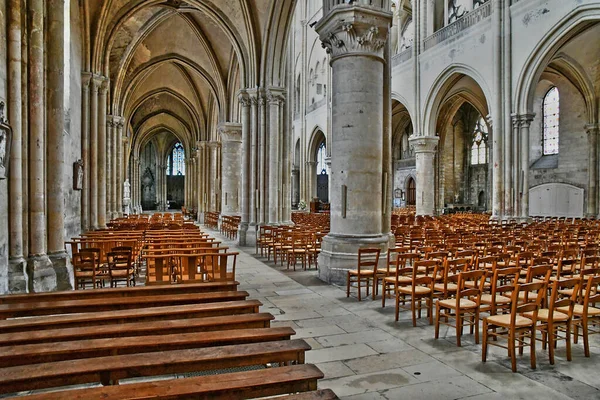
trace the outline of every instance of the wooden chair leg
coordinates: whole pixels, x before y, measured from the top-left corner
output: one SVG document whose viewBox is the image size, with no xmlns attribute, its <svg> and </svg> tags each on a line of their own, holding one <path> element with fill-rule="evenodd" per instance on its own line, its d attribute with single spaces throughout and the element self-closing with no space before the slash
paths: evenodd
<svg viewBox="0 0 600 400">
<path fill-rule="evenodd" d="M 536 327 L 532 325 L 530 332 L 530 351 L 531 367 L 532 369 L 536 369 L 536 352 L 535 354 L 536 344 L 535 335 Z"/>
<path fill-rule="evenodd" d="M 509 331 L 508 342 L 508 346 L 509 352 L 511 359 L 511 364 L 512 370 L 513 372 L 517 372 L 516 352 L 515 345 L 515 338 L 514 336 L 515 332 L 511 331 L 510 333 Z"/>
<path fill-rule="evenodd" d="M 483 329 L 482 335 L 483 333 L 482 342 L 482 362 L 486 362 L 487 356 L 487 344 L 488 338 L 487 321 L 485 318 L 483 321 L 483 325 L 482 329 Z"/>
<path fill-rule="evenodd" d="M 572 361 L 571 348 L 571 325 L 570 323 L 565 327 L 566 331 L 566 351 L 567 359 L 568 361 Z"/>
<path fill-rule="evenodd" d="M 440 302 L 436 303 L 436 308 L 435 327 L 435 336 L 434 334 L 435 339 L 438 339 L 439 337 L 439 332 L 440 318 L 440 314 L 441 308 L 439 303 Z"/>
<path fill-rule="evenodd" d="M 350 293 L 350 286 L 351 282 L 350 281 L 351 277 L 350 272 L 348 272 L 347 277 L 347 297 L 349 297 Z"/>
<path fill-rule="evenodd" d="M 461 347 L 462 324 L 462 318 L 460 313 L 460 309 L 456 309 L 456 327 L 457 347 Z"/>
</svg>

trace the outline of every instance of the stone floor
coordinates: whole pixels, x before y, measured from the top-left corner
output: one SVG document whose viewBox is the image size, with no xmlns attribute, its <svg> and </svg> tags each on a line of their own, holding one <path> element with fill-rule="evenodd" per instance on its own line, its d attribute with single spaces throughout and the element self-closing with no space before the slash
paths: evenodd
<svg viewBox="0 0 600 400">
<path fill-rule="evenodd" d="M 341 398 L 357 400 L 402 399 L 546 399 L 600 399 L 600 335 L 592 336 L 592 357 L 584 358 L 582 344 L 574 345 L 572 363 L 565 360 L 564 343 L 559 343 L 555 366 L 550 366 L 546 352 L 538 346 L 538 366 L 536 370 L 530 369 L 528 352 L 518 360 L 518 373 L 511 373 L 509 359 L 504 348 L 490 347 L 487 364 L 481 361 L 481 346 L 475 344 L 472 335 L 463 335 L 463 348 L 456 347 L 453 328 L 441 329 L 441 339 L 434 339 L 434 329 L 424 319 L 419 321 L 417 327 L 413 327 L 408 312 L 401 313 L 399 322 L 394 322 L 394 309 L 392 300 L 382 310 L 380 296 L 373 302 L 370 297 L 359 302 L 355 297 L 346 298 L 344 288 L 329 285 L 317 279 L 315 270 L 294 272 L 254 255 L 254 248 L 241 248 L 236 271 L 241 290 L 248 291 L 251 298 L 260 300 L 264 305 L 261 310 L 277 316 L 271 326 L 290 326 L 296 330 L 296 338 L 304 338 L 313 348 L 307 353 L 306 362 L 316 364 L 326 375 L 319 383 L 320 387 L 333 389 Z M 234 242 L 221 239 L 234 249 Z M 210 232 L 219 238 L 218 233 Z"/>
</svg>

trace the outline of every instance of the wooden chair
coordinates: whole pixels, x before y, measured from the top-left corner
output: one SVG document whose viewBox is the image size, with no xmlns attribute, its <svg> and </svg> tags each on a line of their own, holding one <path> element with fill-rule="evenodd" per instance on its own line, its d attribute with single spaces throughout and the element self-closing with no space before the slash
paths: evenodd
<svg viewBox="0 0 600 400">
<path fill-rule="evenodd" d="M 509 314 L 495 315 L 483 318 L 482 362 L 485 362 L 487 358 L 487 351 L 488 345 L 492 345 L 507 348 L 511 362 L 513 372 L 517 372 L 516 353 L 517 346 L 521 355 L 524 347 L 528 342 L 530 349 L 530 361 L 532 370 L 536 368 L 535 339 L 538 312 L 546 292 L 547 287 L 546 282 L 534 282 L 536 283 L 517 284 L 512 294 L 511 303 L 511 311 Z M 507 345 L 505 346 L 499 343 L 494 340 L 490 341 L 490 337 L 495 339 L 499 338 L 503 338 L 507 340 Z M 531 319 L 522 315 L 531 312 Z M 515 342 L 519 343 L 515 348 Z M 523 301 L 519 300 L 521 297 Z"/>
<path fill-rule="evenodd" d="M 81 258 L 78 260 L 83 268 L 83 272 L 80 276 L 80 282 L 84 281 L 82 288 L 85 289 L 85 283 L 89 282 L 92 283 L 92 288 L 103 287 L 104 279 L 108 276 L 105 272 L 101 270 L 100 257 L 101 252 L 100 248 L 93 248 L 90 247 L 81 249 L 80 250 L 79 254 Z"/>
<path fill-rule="evenodd" d="M 471 333 L 475 332 L 475 342 L 479 344 L 479 316 L 481 295 L 485 278 L 485 271 L 481 270 L 475 270 L 467 272 L 460 272 L 458 279 L 458 288 L 455 298 L 451 298 L 443 300 L 438 300 L 436 304 L 436 316 L 435 339 L 439 338 L 439 329 L 440 323 L 454 327 L 456 328 L 457 346 L 461 347 L 461 338 L 465 321 L 466 320 L 471 329 Z M 455 319 L 455 326 L 446 321 L 451 318 Z M 439 321 L 441 317 L 445 318 L 443 322 Z"/>
<path fill-rule="evenodd" d="M 131 252 L 125 251 L 112 251 L 107 254 L 108 262 L 108 271 L 110 279 L 110 287 L 117 287 L 118 282 L 125 282 L 126 287 L 135 286 L 135 275 L 132 263 L 132 256 Z"/>
<path fill-rule="evenodd" d="M 576 344 L 580 335 L 579 330 L 580 328 L 584 343 L 584 351 L 585 357 L 590 357 L 589 338 L 589 333 L 600 333 L 600 331 L 590 329 L 590 325 L 600 325 L 600 308 L 594 307 L 596 303 L 600 302 L 600 293 L 597 288 L 600 284 L 600 276 L 596 275 L 591 275 L 584 281 L 583 292 L 583 296 L 579 295 L 577 303 L 573 308 L 573 317 L 572 319 L 574 331 L 574 341 Z M 567 311 L 566 305 L 558 308 L 558 311 L 563 312 Z"/>
<path fill-rule="evenodd" d="M 554 359 L 555 343 L 563 338 L 566 342 L 566 350 L 567 360 L 571 362 L 571 322 L 573 309 L 579 290 L 580 282 L 579 278 L 565 280 L 555 280 L 552 284 L 552 290 L 548 308 L 543 308 L 538 311 L 537 317 L 538 323 L 537 328 L 542 334 L 543 350 L 548 344 L 549 358 L 550 364 L 554 366 Z M 567 289 L 571 289 L 573 294 L 569 297 L 562 297 L 560 292 Z M 523 313 L 526 318 L 533 318 L 533 311 Z M 560 336 L 560 332 L 564 332 L 564 336 Z"/>
<path fill-rule="evenodd" d="M 412 271 L 412 277 L 411 282 L 407 285 L 403 285 L 399 281 L 396 290 L 396 295 L 395 320 L 398 321 L 399 317 L 399 309 L 402 308 L 408 309 L 408 306 L 400 305 L 400 299 L 402 298 L 403 302 L 410 301 L 410 308 L 412 316 L 413 327 L 416 327 L 417 310 L 420 318 L 421 315 L 421 309 L 426 308 L 429 319 L 429 325 L 433 324 L 433 302 L 434 290 L 433 286 L 438 267 L 437 261 L 423 261 L 417 261 L 413 264 Z M 426 303 L 423 305 L 423 300 Z"/>
<path fill-rule="evenodd" d="M 358 264 L 356 270 L 348 270 L 347 275 L 347 297 L 350 297 L 350 290 L 352 282 L 356 282 L 358 291 L 358 300 L 361 301 L 361 282 L 365 282 L 367 297 L 369 294 L 369 287 L 375 276 L 375 271 L 378 265 L 381 250 L 378 248 L 360 248 L 358 252 Z M 373 299 L 375 295 L 373 292 Z"/>
<path fill-rule="evenodd" d="M 412 280 L 412 266 L 415 261 L 419 259 L 419 255 L 415 253 L 401 253 L 396 255 L 396 264 L 394 268 L 394 275 L 392 276 L 385 277 L 382 282 L 382 308 L 385 308 L 385 301 L 388 294 L 395 294 L 397 288 L 400 281 L 404 285 L 410 284 Z M 411 267 L 407 267 L 408 264 Z"/>
<path fill-rule="evenodd" d="M 501 314 L 510 309 L 511 305 L 511 297 L 519 277 L 520 268 L 516 267 L 510 268 L 497 268 L 493 271 L 490 283 L 490 293 L 482 293 L 480 311 L 489 313 L 491 315 Z"/>
</svg>

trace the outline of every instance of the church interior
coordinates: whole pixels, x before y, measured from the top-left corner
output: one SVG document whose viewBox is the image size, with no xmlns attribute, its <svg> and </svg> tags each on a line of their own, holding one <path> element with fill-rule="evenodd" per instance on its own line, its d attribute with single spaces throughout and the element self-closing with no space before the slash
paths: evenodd
<svg viewBox="0 0 600 400">
<path fill-rule="evenodd" d="M 600 0 L 0 0 L 0 397 L 39 399 L 96 398 L 245 398 L 389 400 L 394 399 L 599 399 L 600 304 Z"/>
</svg>

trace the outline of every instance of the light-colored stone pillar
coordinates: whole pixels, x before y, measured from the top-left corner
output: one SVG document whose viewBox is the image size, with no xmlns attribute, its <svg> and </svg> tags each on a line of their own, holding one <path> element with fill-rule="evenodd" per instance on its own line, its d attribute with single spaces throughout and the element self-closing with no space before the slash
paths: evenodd
<svg viewBox="0 0 600 400">
<path fill-rule="evenodd" d="M 251 102 L 250 97 L 246 91 L 241 91 L 238 96 L 238 100 L 241 108 L 241 175 L 241 184 L 239 188 L 239 192 L 241 197 L 240 202 L 241 219 L 238 234 L 238 244 L 242 246 L 248 245 L 247 238 L 251 212 L 251 185 L 250 180 L 252 179 L 251 170 L 251 129 L 250 125 L 251 109 Z"/>
<path fill-rule="evenodd" d="M 521 161 L 522 181 L 520 184 L 520 191 L 522 192 L 520 216 L 523 220 L 527 220 L 529 217 L 529 172 L 530 162 L 529 151 L 530 147 L 529 142 L 530 130 L 530 126 L 536 114 L 526 114 L 520 116 L 521 124 L 521 134 L 519 135 L 521 139 L 521 146 L 520 150 L 521 154 Z"/>
<path fill-rule="evenodd" d="M 410 145 L 414 147 L 416 162 L 416 215 L 435 215 L 435 172 L 434 163 L 439 136 L 413 136 L 409 139 Z"/>
<path fill-rule="evenodd" d="M 47 0 L 47 43 L 48 47 L 47 56 L 46 80 L 47 84 L 46 97 L 46 125 L 47 137 L 46 152 L 47 162 L 46 189 L 47 193 L 48 253 L 56 274 L 57 290 L 68 290 L 73 288 L 70 279 L 68 257 L 65 251 L 64 244 L 65 187 L 63 183 L 64 175 L 65 140 L 63 135 L 65 122 L 64 89 L 64 26 L 65 22 L 64 9 L 64 0 Z"/>
<path fill-rule="evenodd" d="M 518 182 L 521 171 L 519 154 L 517 145 L 521 126 L 521 122 L 517 115 L 513 113 L 512 118 L 512 131 L 506 130 L 505 143 L 505 163 L 509 163 L 504 166 L 505 172 L 505 210 L 504 215 L 505 219 L 511 219 L 520 214 L 521 210 L 520 205 L 519 186 Z"/>
<path fill-rule="evenodd" d="M 198 187 L 199 185 L 198 196 L 198 211 L 197 222 L 202 224 L 202 216 L 205 210 L 204 205 L 204 192 L 205 194 L 204 185 L 204 178 L 205 170 L 204 163 L 205 165 L 204 154 L 204 142 L 198 140 L 197 145 L 198 150 L 197 150 L 199 161 L 199 180 Z"/>
<path fill-rule="evenodd" d="M 107 115 L 106 132 L 106 184 L 107 206 L 107 222 L 113 219 L 114 204 L 112 200 L 113 193 L 113 189 L 112 162 L 115 156 L 113 145 L 113 136 L 115 128 L 115 123 L 113 115 Z"/>
<path fill-rule="evenodd" d="M 588 144 L 589 148 L 588 153 L 588 185 L 587 208 L 587 217 L 596 217 L 598 212 L 597 208 L 598 186 L 598 146 L 599 124 L 590 124 L 585 126 L 585 129 L 588 136 Z"/>
<path fill-rule="evenodd" d="M 98 192 L 99 188 L 98 181 L 98 154 L 99 150 L 98 141 L 98 92 L 103 80 L 96 76 L 93 76 L 91 81 L 90 104 L 90 163 L 89 167 L 90 169 L 89 180 L 90 188 L 89 192 L 90 196 L 90 229 L 99 229 L 98 218 Z"/>
<path fill-rule="evenodd" d="M 133 203 L 136 208 L 141 205 L 140 179 L 140 161 L 138 156 L 134 156 L 133 161 L 132 171 L 133 179 L 132 185 L 134 189 L 133 192 Z"/>
<path fill-rule="evenodd" d="M 29 257 L 27 266 L 29 279 L 28 286 L 29 292 L 39 292 L 57 290 L 57 278 L 51 262 L 47 255 L 47 230 L 45 209 L 46 205 L 45 175 L 46 167 L 46 158 L 45 115 L 45 95 L 44 56 L 45 52 L 44 27 L 44 0 L 28 0 L 29 29 L 29 56 L 28 60 L 29 72 L 29 94 L 28 98 L 29 110 L 29 155 L 28 159 L 29 165 L 28 171 L 29 187 Z"/>
<path fill-rule="evenodd" d="M 23 293 L 27 291 L 26 268 L 26 262 L 24 258 L 23 208 L 23 186 L 24 182 L 23 171 L 23 143 L 24 137 L 22 128 L 23 118 L 22 95 L 22 40 L 21 1 L 9 2 L 8 13 L 8 121 L 11 125 L 12 131 L 12 142 L 10 152 L 9 181 L 9 248 L 8 293 Z M 0 119 L 4 118 L 3 114 Z"/>
<path fill-rule="evenodd" d="M 102 83 L 99 90 L 98 101 L 98 140 L 97 145 L 99 149 L 98 158 L 98 224 L 100 229 L 105 229 L 107 220 L 106 216 L 107 212 L 106 173 L 107 145 L 106 134 L 107 123 L 106 123 L 108 79 L 102 77 Z"/>
<path fill-rule="evenodd" d="M 219 142 L 209 142 L 208 144 L 210 151 L 210 180 L 211 184 L 210 203 L 210 211 L 217 212 L 218 210 L 218 204 L 217 197 L 219 192 L 218 181 L 218 163 L 219 157 L 218 155 L 220 144 Z"/>
<path fill-rule="evenodd" d="M 348 269 L 355 268 L 359 248 L 366 246 L 377 246 L 386 251 L 389 235 L 382 232 L 382 168 L 384 104 L 383 99 L 383 88 L 390 76 L 384 74 L 384 48 L 390 28 L 392 16 L 389 10 L 350 4 L 341 4 L 331 9 L 318 23 L 316 29 L 324 46 L 331 56 L 332 76 L 332 132 L 331 155 L 332 159 L 330 179 L 331 195 L 331 231 L 323 240 L 321 253 L 319 257 L 319 278 L 331 283 L 345 284 Z"/>
<path fill-rule="evenodd" d="M 122 117 L 118 117 L 116 125 L 116 166 L 115 170 L 116 198 L 116 209 L 117 217 L 123 217 L 123 186 L 125 181 L 123 171 L 124 159 L 124 150 L 127 139 L 123 137 L 123 126 L 124 122 Z"/>
<path fill-rule="evenodd" d="M 280 116 L 280 105 L 284 100 L 283 93 L 283 89 L 279 88 L 270 88 L 267 93 L 269 104 L 269 142 L 268 149 L 269 155 L 268 172 L 264 171 L 268 174 L 268 224 L 275 224 L 280 222 L 278 211 L 280 206 L 279 201 L 281 160 L 279 151 L 281 131 Z"/>
<path fill-rule="evenodd" d="M 82 75 L 82 101 L 81 132 L 83 171 L 83 180 L 81 196 L 81 227 L 84 232 L 91 229 L 90 222 L 90 170 L 91 166 L 90 149 L 90 85 L 92 78 L 92 73 L 83 72 Z"/>
<path fill-rule="evenodd" d="M 315 161 L 306 161 L 308 177 L 307 176 L 308 188 L 308 193 L 307 191 L 308 198 L 304 199 L 307 204 L 311 202 L 313 198 L 317 197 L 317 170 L 316 172 L 317 162 Z M 330 190 L 332 186 L 330 181 Z M 330 201 L 331 203 L 331 196 Z M 331 189 L 330 192 L 331 194 Z"/>
<path fill-rule="evenodd" d="M 250 191 L 249 208 L 250 212 L 249 221 L 249 230 L 253 230 L 254 235 L 247 235 L 247 237 L 254 236 L 254 241 L 256 237 L 256 227 L 258 219 L 259 200 L 258 193 L 259 189 L 258 180 L 258 150 L 259 130 L 258 117 L 259 119 L 258 100 L 258 94 L 254 91 L 249 91 L 250 99 L 250 156 L 249 177 Z M 247 244 L 250 245 L 255 244 L 255 242 L 249 243 L 247 238 Z"/>
<path fill-rule="evenodd" d="M 496 1 L 492 4 L 493 10 L 491 18 L 492 26 L 492 67 L 493 77 L 492 81 L 494 97 L 490 105 L 491 109 L 491 114 L 488 120 L 490 126 L 492 126 L 492 161 L 493 165 L 492 178 L 493 191 L 492 195 L 493 199 L 492 219 L 499 220 L 504 217 L 506 200 L 510 198 L 510 189 L 508 185 L 509 182 L 505 180 L 506 176 L 504 167 L 505 157 L 504 159 L 505 141 L 509 139 L 504 137 L 504 120 L 502 108 L 503 99 L 502 82 L 503 65 L 502 60 L 502 20 L 501 16 L 502 6 L 501 1 Z"/>
<path fill-rule="evenodd" d="M 292 194 L 292 206 L 293 208 L 297 208 L 300 200 L 300 170 L 298 167 L 294 166 L 292 170 L 291 178 Z"/>
<path fill-rule="evenodd" d="M 240 215 L 239 199 L 238 196 L 240 187 L 242 170 L 242 124 L 234 123 L 221 123 L 218 128 L 221 140 L 221 152 L 222 156 L 221 161 L 221 168 L 222 172 L 221 181 L 221 207 L 222 215 Z"/>
<path fill-rule="evenodd" d="M 266 97 L 264 93 L 258 92 L 259 129 L 258 142 L 258 190 L 257 194 L 259 204 L 257 216 L 257 224 L 262 225 L 267 221 L 267 171 L 267 124 L 266 126 L 267 112 Z"/>
</svg>

